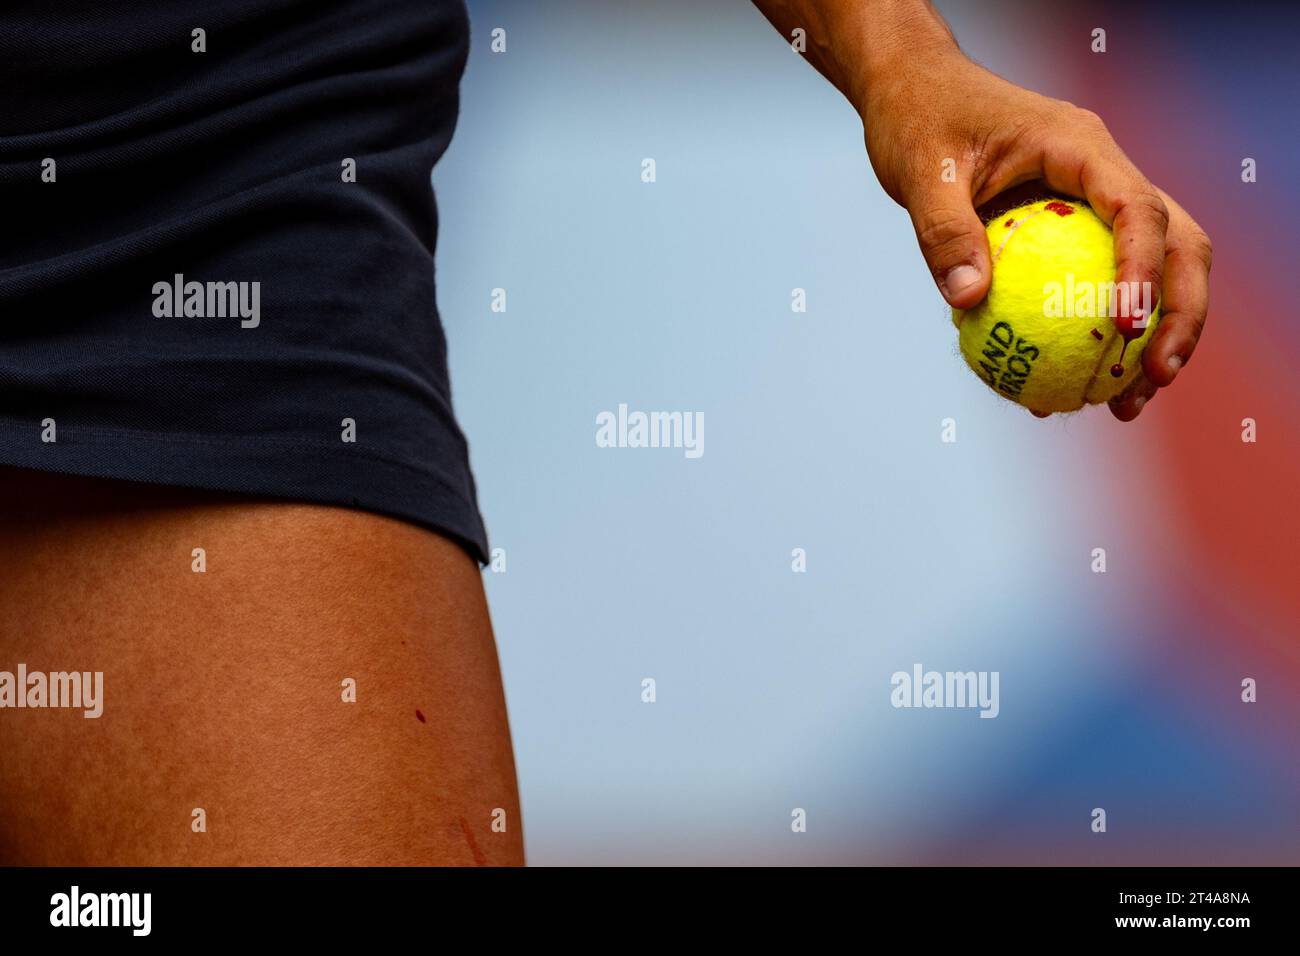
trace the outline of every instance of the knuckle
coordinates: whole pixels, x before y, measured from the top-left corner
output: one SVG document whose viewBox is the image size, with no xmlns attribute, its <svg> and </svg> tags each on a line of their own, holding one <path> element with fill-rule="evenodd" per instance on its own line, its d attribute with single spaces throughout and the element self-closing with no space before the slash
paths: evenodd
<svg viewBox="0 0 1300 956">
<path fill-rule="evenodd" d="M 1099 114 L 1089 109 L 1075 107 L 1075 119 L 1080 125 L 1103 130 L 1106 128 L 1105 123 Z"/>
<path fill-rule="evenodd" d="M 1063 117 L 1071 126 L 1086 133 L 1089 139 L 1110 139 L 1110 135 L 1105 122 L 1099 114 L 1089 109 L 1067 104 L 1067 108 L 1064 112 Z"/>
<path fill-rule="evenodd" d="M 1207 271 L 1211 268 L 1213 260 L 1213 244 L 1209 237 L 1201 227 L 1194 225 L 1188 240 L 1189 247 L 1193 256 L 1203 263 Z"/>
<path fill-rule="evenodd" d="M 1134 201 L 1138 210 L 1147 218 L 1154 222 L 1160 229 L 1162 233 L 1167 230 L 1170 219 L 1170 212 L 1164 201 L 1157 192 L 1149 187 L 1145 187 L 1139 192 Z"/>
<path fill-rule="evenodd" d="M 1118 203 L 1117 221 L 1121 219 L 1130 224 L 1142 224 L 1144 233 L 1149 229 L 1159 233 L 1162 238 L 1167 235 L 1170 219 L 1169 209 L 1157 192 L 1146 185 L 1137 188 Z M 1135 245 L 1132 250 L 1155 260 L 1163 260 L 1160 248 L 1145 243 L 1140 246 Z M 1160 267 L 1156 266 L 1154 271 L 1159 271 Z"/>
</svg>

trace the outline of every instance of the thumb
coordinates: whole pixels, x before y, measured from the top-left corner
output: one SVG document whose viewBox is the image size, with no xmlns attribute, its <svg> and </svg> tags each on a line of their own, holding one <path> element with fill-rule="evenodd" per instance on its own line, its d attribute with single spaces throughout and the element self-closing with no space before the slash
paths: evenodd
<svg viewBox="0 0 1300 956">
<path fill-rule="evenodd" d="M 950 306 L 965 309 L 978 304 L 986 295 L 990 281 L 989 252 L 985 229 L 971 203 L 968 192 L 961 183 L 942 183 L 929 190 L 919 190 L 908 198 L 908 207 L 922 253 L 941 293 Z"/>
</svg>

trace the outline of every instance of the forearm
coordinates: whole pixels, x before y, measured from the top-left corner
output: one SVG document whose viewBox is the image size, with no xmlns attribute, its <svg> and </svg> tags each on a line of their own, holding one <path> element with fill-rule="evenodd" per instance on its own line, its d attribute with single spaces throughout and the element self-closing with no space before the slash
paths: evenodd
<svg viewBox="0 0 1300 956">
<path fill-rule="evenodd" d="M 874 92 L 902 73 L 901 62 L 923 60 L 928 53 L 950 51 L 957 45 L 949 29 L 927 0 L 754 0 L 756 6 L 787 40 L 793 42 L 796 30 L 802 30 L 806 43 L 805 58 L 838 89 L 864 115 Z"/>
</svg>

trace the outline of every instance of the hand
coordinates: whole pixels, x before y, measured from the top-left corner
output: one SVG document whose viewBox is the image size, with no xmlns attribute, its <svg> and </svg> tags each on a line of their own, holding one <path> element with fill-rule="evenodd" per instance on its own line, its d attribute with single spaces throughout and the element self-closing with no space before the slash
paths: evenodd
<svg viewBox="0 0 1300 956">
<path fill-rule="evenodd" d="M 1018 186 L 1027 196 L 1053 192 L 1084 198 L 1115 231 L 1118 282 L 1149 282 L 1160 291 L 1162 318 L 1143 354 L 1143 371 L 1125 393 L 1109 402 L 1119 420 L 1132 421 L 1160 387 L 1169 386 L 1193 353 L 1206 319 L 1211 247 L 1208 238 L 1181 206 L 1147 181 L 1120 150 L 1097 115 L 1016 87 L 973 64 L 954 48 L 928 61 L 926 88 L 916 76 L 885 84 L 878 94 L 869 96 L 863 118 L 869 156 L 885 190 L 909 211 L 924 256 L 946 301 L 965 309 L 985 298 L 990 280 L 990 257 L 984 227 L 975 209 L 1000 199 L 1006 209 L 1006 194 Z M 957 182 L 945 182 L 941 176 L 944 158 L 955 158 Z M 935 104 L 954 103 L 953 109 L 935 108 Z"/>
<path fill-rule="evenodd" d="M 1160 292 L 1162 318 L 1143 354 L 1143 371 L 1125 393 L 1109 402 L 1113 413 L 1122 421 L 1133 420 L 1158 389 L 1170 385 L 1192 355 L 1206 319 L 1211 246 L 1206 234 L 1177 203 L 1149 182 L 1124 155 L 1096 114 L 1015 86 L 966 59 L 934 10 L 919 0 L 755 0 L 784 34 L 802 23 L 809 35 L 809 60 L 846 94 L 862 116 L 869 159 L 885 191 L 909 212 L 924 257 L 944 298 L 954 307 L 969 308 L 984 299 L 990 283 L 990 254 L 978 207 L 994 205 L 1009 209 L 1008 193 L 1057 193 L 1083 198 L 1114 229 L 1118 281 L 1148 283 Z"/>
</svg>

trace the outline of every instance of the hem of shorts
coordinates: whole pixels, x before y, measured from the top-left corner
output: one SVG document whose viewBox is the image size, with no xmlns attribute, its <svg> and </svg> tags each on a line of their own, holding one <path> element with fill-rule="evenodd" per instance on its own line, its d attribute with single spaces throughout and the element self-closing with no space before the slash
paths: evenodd
<svg viewBox="0 0 1300 956">
<path fill-rule="evenodd" d="M 372 512 L 414 523 L 454 540 L 482 566 L 488 563 L 487 537 L 477 505 L 439 474 L 420 466 L 340 443 L 339 447 L 224 437 L 219 441 L 180 435 L 60 427 L 57 442 L 33 442 L 32 425 L 0 421 L 0 465 L 49 472 L 249 495 L 260 498 L 314 503 Z"/>
</svg>

